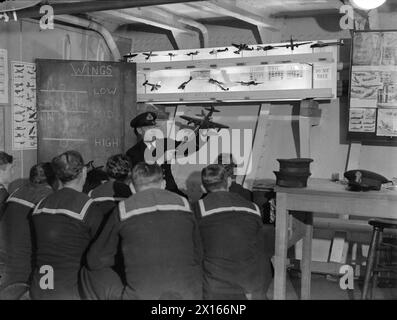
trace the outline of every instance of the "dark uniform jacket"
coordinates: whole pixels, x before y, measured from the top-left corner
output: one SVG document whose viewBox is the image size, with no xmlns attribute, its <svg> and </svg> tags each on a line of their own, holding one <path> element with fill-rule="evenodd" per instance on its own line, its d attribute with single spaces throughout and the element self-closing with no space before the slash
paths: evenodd
<svg viewBox="0 0 397 320">
<path fill-rule="evenodd" d="M 145 151 L 147 148 L 147 146 L 143 140 L 142 139 L 126 152 L 127 155 L 131 160 L 133 168 L 137 164 L 141 162 L 145 162 Z M 171 164 L 167 163 L 163 163 L 161 166 L 163 173 L 164 178 L 166 182 L 166 189 L 179 194 L 185 196 L 179 189 L 174 179 L 171 168 Z M 156 148 L 152 152 L 158 159 L 163 153 L 155 154 Z M 167 141 L 165 138 L 164 145 L 164 149 L 167 150 Z"/>
<path fill-rule="evenodd" d="M 50 195 L 36 206 L 32 216 L 34 228 L 37 251 L 35 255 L 36 263 L 31 286 L 31 295 L 33 299 L 80 299 L 78 288 L 78 275 L 80 268 L 84 261 L 85 253 L 89 245 L 97 233 L 97 231 L 103 219 L 104 214 L 91 198 L 85 194 L 70 188 L 63 188 Z M 52 267 L 54 274 L 54 289 L 43 289 L 40 285 L 40 279 L 45 275 L 40 272 L 40 268 L 46 265 Z"/>
<path fill-rule="evenodd" d="M 53 191 L 49 185 L 35 185 L 28 183 L 11 194 L 7 200 L 6 207 L 2 221 L 4 228 L 4 236 L 6 256 L 4 276 L 1 287 L 3 287 L 12 283 L 21 282 L 28 283 L 32 270 L 33 261 L 32 260 L 32 249 L 31 216 L 33 210 L 37 203 L 52 193 Z"/>
<path fill-rule="evenodd" d="M 105 211 L 105 218 L 102 223 L 105 224 L 108 217 L 119 202 L 128 198 L 133 194 L 129 186 L 124 183 L 117 181 L 107 181 L 88 193 L 88 194 L 101 208 L 104 213 Z M 124 260 L 119 246 L 116 259 L 114 268 L 120 277 L 125 281 L 124 265 Z M 102 230 L 103 226 L 102 224 L 98 230 Z"/>
<path fill-rule="evenodd" d="M 198 201 L 195 205 L 195 209 L 198 219 L 204 254 L 203 262 L 204 274 L 204 295 L 219 294 L 261 294 L 264 290 L 265 277 L 270 275 L 266 274 L 270 266 L 265 266 L 263 226 L 260 211 L 257 205 L 244 199 L 237 194 L 225 191 L 220 191 L 207 194 L 205 198 Z"/>
<path fill-rule="evenodd" d="M 233 181 L 229 189 L 229 192 L 233 192 L 238 194 L 245 199 L 249 201 L 253 201 L 253 195 L 251 191 L 250 190 L 245 188 L 241 185 Z M 201 197 L 201 199 L 202 199 L 208 195 L 208 193 L 204 193 Z"/>
<path fill-rule="evenodd" d="M 149 189 L 135 194 L 125 201 L 120 202 L 118 207 L 113 212 L 98 239 L 89 250 L 88 257 L 88 267 L 92 270 L 98 270 L 110 267 L 114 264 L 114 256 L 117 249 L 118 236 L 121 238 L 121 245 L 124 259 L 127 284 L 123 295 L 123 299 L 201 299 L 201 260 L 200 239 L 196 222 L 187 200 L 167 190 L 155 189 Z"/>
</svg>

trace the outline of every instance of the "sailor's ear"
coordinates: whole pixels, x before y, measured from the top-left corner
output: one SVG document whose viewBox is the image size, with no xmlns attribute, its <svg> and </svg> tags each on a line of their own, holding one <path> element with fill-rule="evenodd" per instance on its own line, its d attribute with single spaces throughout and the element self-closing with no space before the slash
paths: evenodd
<svg viewBox="0 0 397 320">
<path fill-rule="evenodd" d="M 201 190 L 203 193 L 207 193 L 207 191 L 203 185 L 201 183 L 200 188 L 201 186 Z"/>
<path fill-rule="evenodd" d="M 166 187 L 166 181 L 163 179 L 161 183 L 161 189 L 165 189 Z"/>
<path fill-rule="evenodd" d="M 227 188 L 229 191 L 230 186 L 231 188 L 232 182 L 232 178 L 233 177 L 229 176 L 227 178 Z"/>
</svg>

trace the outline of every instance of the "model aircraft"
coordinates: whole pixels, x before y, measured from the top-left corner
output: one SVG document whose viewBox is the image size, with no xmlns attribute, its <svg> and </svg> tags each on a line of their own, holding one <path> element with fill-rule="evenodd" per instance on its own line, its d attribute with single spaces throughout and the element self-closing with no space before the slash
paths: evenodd
<svg viewBox="0 0 397 320">
<path fill-rule="evenodd" d="M 197 51 L 187 53 L 186 55 L 188 56 L 192 56 L 200 54 L 199 53 L 199 51 L 195 50 Z"/>
<path fill-rule="evenodd" d="M 190 124 L 194 124 L 194 131 L 196 131 L 200 129 L 218 129 L 218 131 L 221 129 L 225 128 L 226 129 L 230 127 L 228 126 L 213 122 L 212 120 L 212 116 L 214 112 L 219 112 L 219 110 L 217 110 L 212 106 L 209 108 L 203 108 L 208 111 L 207 115 L 203 109 L 200 115 L 199 116 L 201 116 L 201 118 L 199 118 L 181 115 L 180 117 L 188 122 L 188 126 Z"/>
<path fill-rule="evenodd" d="M 25 135 L 20 133 L 16 133 L 15 138 L 20 138 L 25 137 Z"/>
<path fill-rule="evenodd" d="M 233 46 L 237 48 L 237 50 L 233 52 L 236 54 L 240 54 L 241 51 L 252 51 L 255 49 L 252 47 L 250 47 L 246 44 L 236 44 L 232 43 Z"/>
<path fill-rule="evenodd" d="M 30 83 L 29 81 L 26 85 L 27 88 L 34 88 L 35 86 L 35 85 Z"/>
<path fill-rule="evenodd" d="M 291 51 L 294 51 L 294 49 L 299 47 L 300 46 L 312 43 L 312 41 L 304 42 L 300 43 L 296 43 L 296 40 L 293 40 L 292 36 L 290 39 L 290 43 L 285 45 L 280 45 L 276 47 L 280 47 L 291 48 Z"/>
<path fill-rule="evenodd" d="M 14 114 L 19 115 L 23 115 L 25 112 L 25 110 L 21 110 L 23 111 L 18 111 L 14 112 Z"/>
<path fill-rule="evenodd" d="M 15 72 L 15 74 L 19 73 L 23 73 L 23 69 L 16 69 Z"/>
<path fill-rule="evenodd" d="M 15 90 L 14 90 L 17 95 L 25 90 L 21 89 L 17 89 Z"/>
<path fill-rule="evenodd" d="M 335 42 L 327 42 L 329 43 L 325 42 L 319 41 L 316 43 L 311 45 L 310 47 L 313 48 L 320 48 L 330 46 L 338 45 L 342 46 L 344 45 L 344 41 L 342 40 Z"/>
<path fill-rule="evenodd" d="M 186 86 L 193 78 L 194 77 L 190 76 L 189 80 L 186 81 L 181 84 L 178 88 L 179 89 L 184 90 Z"/>
<path fill-rule="evenodd" d="M 224 52 L 228 51 L 228 48 L 223 48 L 225 49 L 215 49 L 209 52 L 209 54 L 213 55 L 214 54 L 221 53 L 219 52 Z"/>
<path fill-rule="evenodd" d="M 17 88 L 23 86 L 23 83 L 15 83 L 14 86 L 15 87 Z"/>
<path fill-rule="evenodd" d="M 29 131 L 29 135 L 32 135 L 35 129 L 34 125 Z"/>
<path fill-rule="evenodd" d="M 16 127 L 15 130 L 20 131 L 25 130 L 25 128 L 21 127 Z"/>
<path fill-rule="evenodd" d="M 177 54 L 171 52 L 167 54 L 168 56 L 172 58 L 173 57 L 177 56 Z"/>
<path fill-rule="evenodd" d="M 155 84 L 149 83 L 147 79 L 142 85 L 145 86 L 150 86 L 151 88 L 150 92 L 151 91 L 157 91 L 160 87 L 161 89 L 161 84 L 160 86 L 161 81 L 160 81 Z"/>
<path fill-rule="evenodd" d="M 136 54 L 130 53 L 127 54 L 122 57 L 129 59 L 136 58 L 134 57 L 138 56 L 137 52 Z"/>
<path fill-rule="evenodd" d="M 253 80 L 251 81 L 239 81 L 235 83 L 239 83 L 243 86 L 256 86 L 263 83 L 264 82 L 257 82 Z"/>
<path fill-rule="evenodd" d="M 276 46 L 269 45 L 265 46 L 259 46 L 255 49 L 259 51 L 261 50 L 264 51 L 267 51 L 275 49 L 279 47 L 280 46 Z"/>
<path fill-rule="evenodd" d="M 214 84 L 216 85 L 224 91 L 228 91 L 230 89 L 225 87 L 224 88 L 224 83 L 214 79 L 210 78 L 208 81 L 209 83 Z"/>
<path fill-rule="evenodd" d="M 157 54 L 153 54 L 153 52 L 151 51 L 148 53 L 141 53 L 146 56 L 145 60 L 147 60 L 152 57 L 157 56 Z"/>
</svg>

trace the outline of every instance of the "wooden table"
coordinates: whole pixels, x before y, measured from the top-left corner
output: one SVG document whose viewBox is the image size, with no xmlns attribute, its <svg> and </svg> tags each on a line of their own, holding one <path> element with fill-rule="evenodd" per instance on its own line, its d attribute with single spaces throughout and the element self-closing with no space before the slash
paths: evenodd
<svg viewBox="0 0 397 320">
<path fill-rule="evenodd" d="M 332 214 L 361 216 L 362 217 L 392 218 L 397 219 L 397 190 L 388 190 L 361 192 L 357 192 L 347 191 L 345 185 L 325 179 L 315 179 L 313 178 L 308 180 L 308 186 L 305 188 L 293 188 L 275 187 L 277 194 L 276 215 L 275 264 L 274 299 L 281 300 L 286 299 L 286 289 L 287 251 L 291 236 L 289 228 L 289 219 L 290 211 L 300 211 L 300 221 L 302 221 L 303 231 L 303 243 L 301 267 L 302 274 L 301 281 L 301 299 L 310 299 L 311 273 L 311 261 L 313 226 L 313 211 L 317 214 L 325 213 Z"/>
</svg>

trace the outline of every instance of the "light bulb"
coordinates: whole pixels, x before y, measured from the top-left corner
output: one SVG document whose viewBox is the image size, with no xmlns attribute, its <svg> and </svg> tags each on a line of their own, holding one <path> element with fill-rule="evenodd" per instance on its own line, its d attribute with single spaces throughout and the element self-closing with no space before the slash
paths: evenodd
<svg viewBox="0 0 397 320">
<path fill-rule="evenodd" d="M 350 0 L 353 5 L 359 9 L 365 10 L 369 10 L 377 8 L 382 5 L 387 1 L 385 0 Z"/>
</svg>

